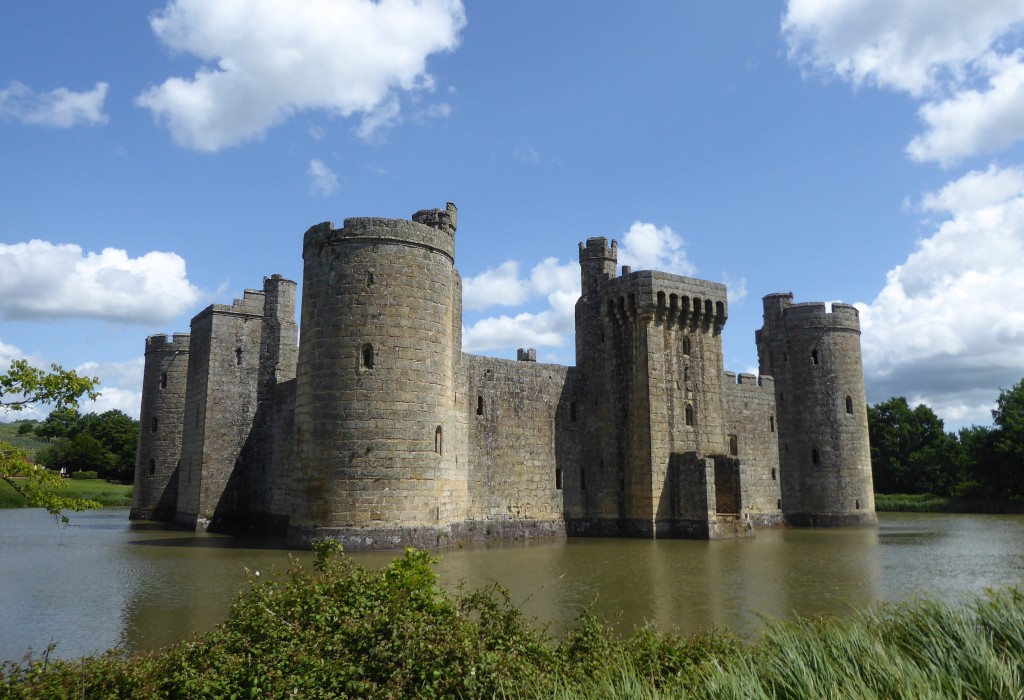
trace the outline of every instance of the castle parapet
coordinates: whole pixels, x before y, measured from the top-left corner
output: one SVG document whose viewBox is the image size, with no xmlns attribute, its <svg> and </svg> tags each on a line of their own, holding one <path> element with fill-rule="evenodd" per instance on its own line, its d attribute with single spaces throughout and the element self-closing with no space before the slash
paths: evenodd
<svg viewBox="0 0 1024 700">
<path fill-rule="evenodd" d="M 441 253 L 454 262 L 454 224 L 444 223 L 443 217 L 431 224 L 405 220 L 370 217 L 345 218 L 342 229 L 337 229 L 332 222 L 323 222 L 308 229 L 304 235 L 303 252 L 304 260 L 309 254 L 318 255 L 324 247 L 347 244 L 383 244 L 392 243 L 423 248 Z"/>
<path fill-rule="evenodd" d="M 168 351 L 189 351 L 190 334 L 186 333 L 176 333 L 171 336 L 164 334 L 157 334 L 147 337 L 145 343 L 145 353 Z"/>
<path fill-rule="evenodd" d="M 606 314 L 619 320 L 631 319 L 637 316 L 650 316 L 669 326 L 682 326 L 701 327 L 720 332 L 728 318 L 727 289 L 723 284 L 655 271 L 643 270 L 626 274 L 609 280 L 606 291 Z"/>
<path fill-rule="evenodd" d="M 420 210 L 413 214 L 411 218 L 413 222 L 420 223 L 442 231 L 454 237 L 457 229 L 457 208 L 454 203 L 448 202 L 445 209 L 428 209 Z"/>
<path fill-rule="evenodd" d="M 852 305 L 834 302 L 830 312 L 824 302 L 812 302 L 789 305 L 784 311 L 785 325 L 789 328 L 822 328 L 860 332 L 859 311 Z"/>
</svg>

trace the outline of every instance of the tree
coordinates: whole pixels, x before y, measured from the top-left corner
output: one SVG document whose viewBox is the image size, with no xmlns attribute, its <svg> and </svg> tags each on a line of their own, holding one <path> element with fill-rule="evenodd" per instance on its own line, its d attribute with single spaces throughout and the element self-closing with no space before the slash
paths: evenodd
<svg viewBox="0 0 1024 700">
<path fill-rule="evenodd" d="M 8 371 L 0 375 L 0 406 L 6 410 L 19 411 L 36 404 L 51 404 L 55 409 L 76 408 L 83 397 L 94 399 L 99 396 L 97 378 L 84 377 L 53 364 L 49 372 L 31 366 L 24 360 L 15 360 Z M 61 512 L 65 510 L 79 511 L 101 506 L 94 501 L 61 496 L 58 491 L 65 485 L 59 476 L 33 463 L 28 453 L 0 440 L 0 479 L 25 498 L 29 506 L 43 508 L 66 523 L 69 519 Z"/>
<path fill-rule="evenodd" d="M 1001 391 L 997 403 L 997 407 L 992 413 L 995 426 L 994 447 L 996 458 L 990 477 L 992 484 L 1001 495 L 1024 495 L 1024 378 L 1010 389 Z"/>
<path fill-rule="evenodd" d="M 947 495 L 960 480 L 957 457 L 958 445 L 956 438 L 945 432 L 943 422 L 928 406 L 923 404 L 911 409 L 905 397 L 895 397 L 889 400 L 868 408 L 869 434 L 874 485 L 879 493 L 933 493 Z"/>
</svg>

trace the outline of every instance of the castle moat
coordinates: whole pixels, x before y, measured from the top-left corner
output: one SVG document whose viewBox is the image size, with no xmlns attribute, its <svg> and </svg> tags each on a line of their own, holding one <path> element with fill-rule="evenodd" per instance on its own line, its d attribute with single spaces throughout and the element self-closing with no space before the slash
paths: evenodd
<svg viewBox="0 0 1024 700">
<path fill-rule="evenodd" d="M 581 538 L 466 546 L 439 552 L 438 572 L 448 586 L 463 580 L 472 588 L 497 579 L 530 616 L 554 622 L 554 631 L 571 624 L 581 606 L 592 603 L 601 615 L 618 617 L 626 629 L 647 619 L 664 629 L 730 628 L 753 635 L 762 624 L 758 615 L 844 615 L 857 607 L 924 594 L 948 599 L 987 588 L 1024 584 L 1024 516 L 997 516 L 881 513 L 879 528 L 760 530 L 754 539 L 711 541 Z M 61 528 L 39 510 L 0 510 L 0 659 L 20 659 L 29 647 L 40 653 L 53 640 L 57 655 L 71 657 L 116 646 L 132 651 L 163 646 L 215 625 L 224 617 L 235 594 L 246 587 L 245 567 L 266 577 L 272 568 L 286 569 L 289 558 L 281 540 L 253 540 L 179 532 L 129 524 L 127 508 L 74 515 L 72 528 Z M 369 566 L 386 563 L 395 553 L 367 553 L 354 555 Z M 296 556 L 308 563 L 311 554 L 303 551 Z"/>
</svg>

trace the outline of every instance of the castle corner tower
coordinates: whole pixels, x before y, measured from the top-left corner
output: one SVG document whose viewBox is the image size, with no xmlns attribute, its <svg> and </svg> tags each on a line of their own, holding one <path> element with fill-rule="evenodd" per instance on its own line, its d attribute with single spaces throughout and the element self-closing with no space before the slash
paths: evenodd
<svg viewBox="0 0 1024 700">
<path fill-rule="evenodd" d="M 778 427 L 782 505 L 787 523 L 802 526 L 876 525 L 862 362 L 858 310 L 851 305 L 834 303 L 830 312 L 824 303 L 793 304 L 793 294 L 774 294 L 764 297 L 764 325 L 756 334 L 761 375 L 774 376 Z"/>
</svg>

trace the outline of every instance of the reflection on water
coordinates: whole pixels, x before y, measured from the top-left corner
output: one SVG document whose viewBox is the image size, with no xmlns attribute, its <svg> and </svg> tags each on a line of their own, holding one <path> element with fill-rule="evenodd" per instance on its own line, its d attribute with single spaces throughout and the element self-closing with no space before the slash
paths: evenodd
<svg viewBox="0 0 1024 700">
<path fill-rule="evenodd" d="M 718 541 L 578 539 L 468 546 L 443 552 L 438 569 L 445 584 L 477 587 L 497 579 L 528 615 L 553 622 L 555 631 L 570 626 L 582 607 L 590 604 L 602 615 L 619 618 L 625 630 L 648 619 L 662 628 L 689 631 L 726 626 L 746 634 L 758 631 L 761 616 L 834 615 L 881 600 L 903 599 L 922 592 L 950 599 L 962 593 L 1024 583 L 1024 516 L 882 514 L 879 529 L 760 531 L 754 540 Z M 279 540 L 195 535 L 128 523 L 126 508 L 75 515 L 72 527 L 61 528 L 40 511 L 8 510 L 0 513 L 0 659 L 20 658 L 30 646 L 38 653 L 54 640 L 59 656 L 75 656 L 119 645 L 131 650 L 160 647 L 211 627 L 224 618 L 232 599 L 247 586 L 245 569 L 264 572 L 288 568 L 288 554 Z M 394 554 L 359 554 L 358 558 L 371 567 L 387 563 Z M 299 552 L 299 559 L 308 563 L 311 555 Z"/>
</svg>

